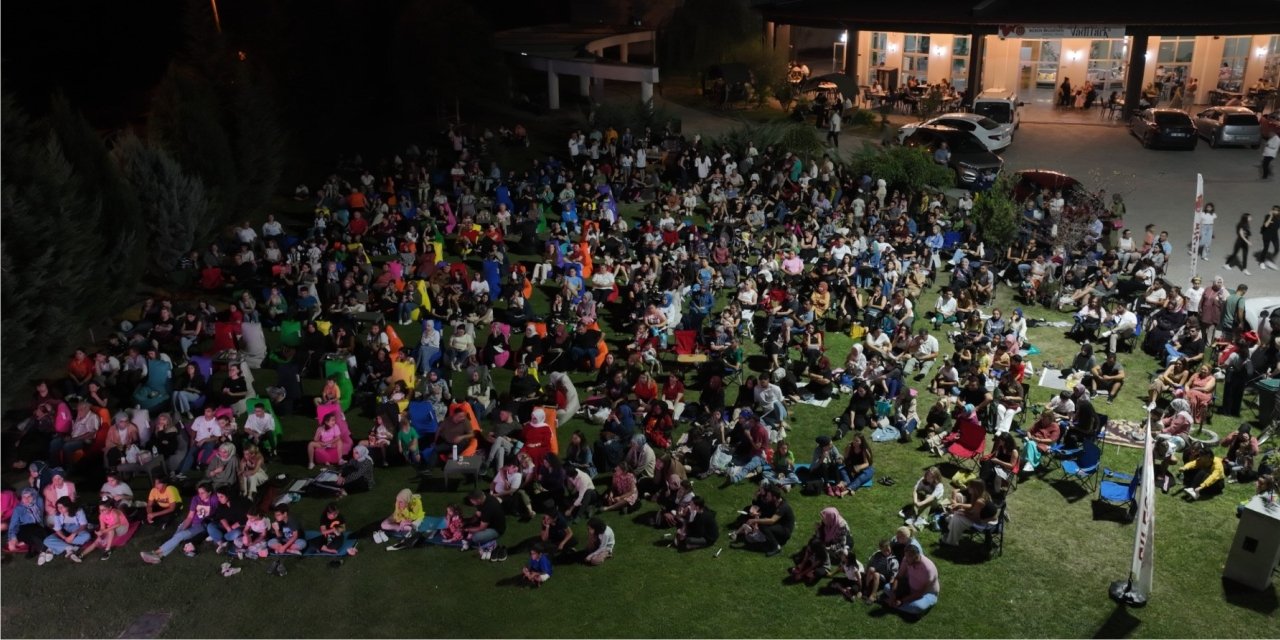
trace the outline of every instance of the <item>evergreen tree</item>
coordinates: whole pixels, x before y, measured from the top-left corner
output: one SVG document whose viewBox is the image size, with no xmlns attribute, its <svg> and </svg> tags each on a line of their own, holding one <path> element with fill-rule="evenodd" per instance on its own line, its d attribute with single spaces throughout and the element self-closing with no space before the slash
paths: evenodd
<svg viewBox="0 0 1280 640">
<path fill-rule="evenodd" d="M 206 239 L 197 235 L 206 230 L 208 215 L 208 203 L 203 185 L 199 178 L 185 175 L 181 167 L 164 149 L 148 146 L 131 133 L 120 138 L 114 154 L 124 177 L 137 196 L 141 213 L 148 220 L 147 269 L 152 276 L 162 278 L 173 270 L 180 257 Z"/>
<path fill-rule="evenodd" d="M 0 338 L 7 348 L 0 364 L 4 403 L 24 397 L 29 390 L 27 383 L 43 373 L 50 363 L 63 361 L 87 329 L 93 316 L 85 309 L 102 288 L 101 239 L 98 232 L 101 205 L 66 158 L 56 136 L 47 122 L 35 122 L 19 109 L 10 96 L 5 96 L 0 107 L 0 127 L 4 142 L 0 154 L 5 170 L 0 176 L 0 206 L 4 212 L 3 243 L 0 250 L 3 273 L 0 284 L 4 307 Z"/>
<path fill-rule="evenodd" d="M 240 79 L 235 85 L 232 113 L 234 118 L 234 150 L 239 179 L 235 210 L 242 216 L 260 210 L 268 204 L 277 191 L 283 170 L 285 138 L 277 118 L 276 106 L 269 89 L 270 83 L 243 67 L 238 75 Z"/>
<path fill-rule="evenodd" d="M 81 113 L 74 110 L 64 96 L 58 95 L 53 99 L 49 122 L 56 135 L 64 155 L 72 165 L 88 192 L 97 194 L 101 201 L 101 213 L 97 229 L 102 241 L 102 253 L 97 256 L 82 255 L 82 259 L 96 261 L 100 266 L 102 288 L 92 299 L 94 313 L 112 312 L 129 303 L 142 270 L 144 257 L 141 249 L 142 229 L 146 228 L 140 216 L 137 199 L 112 160 L 102 139 Z"/>
<path fill-rule="evenodd" d="M 193 68 L 173 62 L 156 91 L 148 124 L 149 139 L 167 151 L 181 166 L 186 173 L 200 178 L 210 201 L 206 217 L 197 233 L 197 239 L 204 239 L 230 219 L 236 198 L 238 175 L 231 138 L 225 125 L 217 94 L 206 78 Z"/>
</svg>

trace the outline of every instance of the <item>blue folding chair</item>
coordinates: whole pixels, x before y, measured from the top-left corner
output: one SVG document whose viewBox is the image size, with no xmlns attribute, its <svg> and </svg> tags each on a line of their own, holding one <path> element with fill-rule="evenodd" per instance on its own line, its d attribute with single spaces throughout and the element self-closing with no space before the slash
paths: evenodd
<svg viewBox="0 0 1280 640">
<path fill-rule="evenodd" d="M 1096 501 L 1125 508 L 1125 520 L 1130 523 L 1136 515 L 1137 506 L 1136 497 L 1136 492 L 1140 484 L 1142 473 L 1142 467 L 1140 464 L 1133 474 L 1127 474 L 1104 468 L 1098 488 L 1099 493 Z"/>
<path fill-rule="evenodd" d="M 1086 489 L 1092 491 L 1097 480 L 1097 473 L 1102 455 L 1102 450 L 1096 440 L 1089 440 L 1084 443 L 1078 458 L 1061 460 L 1061 468 L 1065 478 L 1079 482 Z"/>
</svg>

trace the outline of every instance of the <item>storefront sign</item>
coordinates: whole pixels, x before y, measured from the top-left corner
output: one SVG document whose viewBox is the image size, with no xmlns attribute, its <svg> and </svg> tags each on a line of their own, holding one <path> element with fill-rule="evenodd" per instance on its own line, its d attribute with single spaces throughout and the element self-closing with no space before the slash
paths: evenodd
<svg viewBox="0 0 1280 640">
<path fill-rule="evenodd" d="M 1074 38 L 1108 39 L 1115 38 L 1123 38 L 1125 34 L 1125 25 L 1105 25 L 1031 24 L 1027 25 L 1019 24 L 1004 24 L 998 26 L 997 34 L 999 38 L 1003 39 L 1011 37 L 1018 38 L 1041 39 Z"/>
</svg>

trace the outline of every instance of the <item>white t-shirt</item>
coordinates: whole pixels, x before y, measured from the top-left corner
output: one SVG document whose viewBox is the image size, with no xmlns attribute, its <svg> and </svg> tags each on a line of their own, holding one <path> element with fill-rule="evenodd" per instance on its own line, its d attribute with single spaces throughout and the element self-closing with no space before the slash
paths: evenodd
<svg viewBox="0 0 1280 640">
<path fill-rule="evenodd" d="M 216 418 L 207 419 L 202 415 L 193 420 L 191 427 L 195 441 L 199 441 L 222 436 L 222 430 Z"/>
<path fill-rule="evenodd" d="M 260 419 L 255 413 L 250 413 L 247 418 L 244 427 L 245 431 L 260 436 L 273 432 L 275 426 L 273 417 L 269 414 L 264 413 Z"/>
<path fill-rule="evenodd" d="M 866 344 L 872 349 L 878 351 L 887 351 L 891 346 L 892 342 L 890 337 L 883 332 L 880 332 L 878 338 L 869 332 L 866 336 L 865 339 Z"/>
</svg>

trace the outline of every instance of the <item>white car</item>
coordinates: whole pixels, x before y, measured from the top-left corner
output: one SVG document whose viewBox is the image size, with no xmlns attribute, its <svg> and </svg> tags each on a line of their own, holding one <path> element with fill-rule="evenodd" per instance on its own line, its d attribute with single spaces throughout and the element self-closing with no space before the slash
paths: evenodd
<svg viewBox="0 0 1280 640">
<path fill-rule="evenodd" d="M 958 112 L 943 114 L 920 123 L 905 125 L 898 130 L 898 138 L 899 144 L 915 131 L 918 126 L 929 124 L 942 125 L 973 133 L 986 147 L 990 151 L 996 151 L 1008 147 L 1012 142 L 1014 127 L 1010 124 L 1003 124 L 985 116 L 969 113 Z"/>
</svg>

